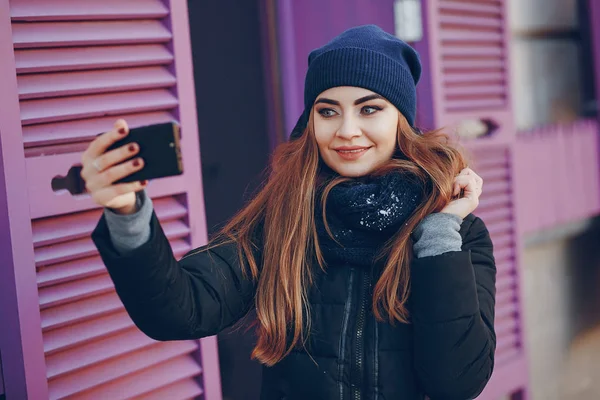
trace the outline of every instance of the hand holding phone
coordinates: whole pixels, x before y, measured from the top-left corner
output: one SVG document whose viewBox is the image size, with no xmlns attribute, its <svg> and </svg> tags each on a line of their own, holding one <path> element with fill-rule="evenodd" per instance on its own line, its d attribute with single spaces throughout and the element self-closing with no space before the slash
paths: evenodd
<svg viewBox="0 0 600 400">
<path fill-rule="evenodd" d="M 128 135 L 109 146 L 107 152 L 126 146 L 133 144 L 139 145 L 139 151 L 134 156 L 143 158 L 144 166 L 139 170 L 116 181 L 115 183 L 120 183 L 154 179 L 163 177 L 179 175 L 183 173 L 183 168 L 180 145 L 180 130 L 179 125 L 175 122 L 169 122 L 135 128 L 131 129 Z"/>
<path fill-rule="evenodd" d="M 129 130 L 127 123 L 123 120 L 118 120 L 111 131 L 99 135 L 88 147 L 82 156 L 81 178 L 85 183 L 85 188 L 99 205 L 113 209 L 117 212 L 129 214 L 136 211 L 136 198 L 135 193 L 145 188 L 149 179 L 178 175 L 183 172 L 180 144 L 180 130 L 176 122 L 152 125 Z"/>
</svg>

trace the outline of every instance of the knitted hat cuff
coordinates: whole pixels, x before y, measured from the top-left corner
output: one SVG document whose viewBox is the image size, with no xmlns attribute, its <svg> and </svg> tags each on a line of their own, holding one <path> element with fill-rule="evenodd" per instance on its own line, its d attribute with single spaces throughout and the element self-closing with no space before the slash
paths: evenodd
<svg viewBox="0 0 600 400">
<path fill-rule="evenodd" d="M 369 49 L 346 47 L 331 50 L 320 54 L 312 60 L 306 76 L 304 97 L 306 110 L 311 109 L 318 95 L 324 91 L 334 87 L 347 86 L 361 87 L 372 91 L 384 97 L 391 103 L 395 105 L 412 126 L 415 119 L 416 89 L 414 79 L 408 67 L 383 54 Z"/>
</svg>

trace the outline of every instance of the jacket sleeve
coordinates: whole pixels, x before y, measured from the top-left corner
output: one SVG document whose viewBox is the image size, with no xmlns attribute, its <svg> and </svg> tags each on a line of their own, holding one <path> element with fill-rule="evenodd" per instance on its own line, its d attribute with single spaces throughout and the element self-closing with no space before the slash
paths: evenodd
<svg viewBox="0 0 600 400">
<path fill-rule="evenodd" d="M 235 243 L 222 243 L 209 249 L 205 246 L 188 253 L 179 262 L 175 259 L 169 242 L 154 212 L 150 221 L 151 229 L 150 239 L 140 247 L 123 254 L 116 251 L 111 242 L 104 215 L 92 234 L 92 238 L 114 283 L 116 291 L 131 318 L 139 329 L 155 340 L 175 340 L 196 339 L 213 335 L 234 324 L 246 314 L 253 305 L 255 286 L 252 280 L 243 275 Z"/>
<path fill-rule="evenodd" d="M 454 251 L 413 260 L 410 304 L 414 335 L 414 364 L 417 377 L 424 391 L 432 400 L 443 399 L 465 400 L 477 397 L 483 390 L 493 372 L 496 341 L 494 326 L 495 288 L 496 270 L 492 244 L 488 231 L 481 219 L 475 217 L 463 241 L 462 251 Z"/>
</svg>

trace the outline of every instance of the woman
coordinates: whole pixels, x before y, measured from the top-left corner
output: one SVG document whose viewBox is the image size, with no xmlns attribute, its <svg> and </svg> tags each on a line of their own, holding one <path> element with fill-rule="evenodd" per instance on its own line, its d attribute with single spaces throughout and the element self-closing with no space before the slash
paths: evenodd
<svg viewBox="0 0 600 400">
<path fill-rule="evenodd" d="M 121 163 L 138 149 L 121 148 L 104 154 L 105 149 L 129 131 L 124 121 L 117 121 L 115 129 L 97 138 L 84 153 L 82 175 L 95 201 L 106 209 L 92 236 L 129 314 L 142 331 L 156 340 L 196 339 L 215 334 L 239 321 L 253 307 L 256 311 L 257 343 L 252 356 L 264 365 L 262 399 L 423 399 L 469 399 L 479 395 L 492 374 L 495 345 L 494 325 L 495 267 L 489 233 L 481 220 L 472 215 L 482 189 L 482 179 L 466 166 L 462 155 L 448 144 L 444 135 L 434 132 L 421 135 L 414 127 L 417 83 L 422 69 L 417 53 L 405 43 L 371 25 L 350 29 L 310 54 L 305 86 L 305 111 L 290 139 L 276 150 L 269 179 L 258 194 L 209 245 L 192 251 L 177 262 L 144 190 L 146 182 L 113 185 L 115 181 L 142 167 L 143 160 Z"/>
</svg>

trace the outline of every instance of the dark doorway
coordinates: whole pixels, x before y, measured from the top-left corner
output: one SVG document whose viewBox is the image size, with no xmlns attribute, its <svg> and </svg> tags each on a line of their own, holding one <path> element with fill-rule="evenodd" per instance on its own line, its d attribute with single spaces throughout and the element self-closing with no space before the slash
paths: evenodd
<svg viewBox="0 0 600 400">
<path fill-rule="evenodd" d="M 270 147 L 268 134 L 264 71 L 261 44 L 261 33 L 259 0 L 222 0 L 218 1 L 188 1 L 201 152 L 203 184 L 208 228 L 211 234 L 241 208 L 258 185 L 268 161 Z M 225 400 L 259 399 L 261 368 L 257 363 L 250 361 L 250 353 L 254 343 L 252 335 L 240 330 L 232 332 L 225 332 L 219 335 L 219 349 L 223 394 Z"/>
</svg>

